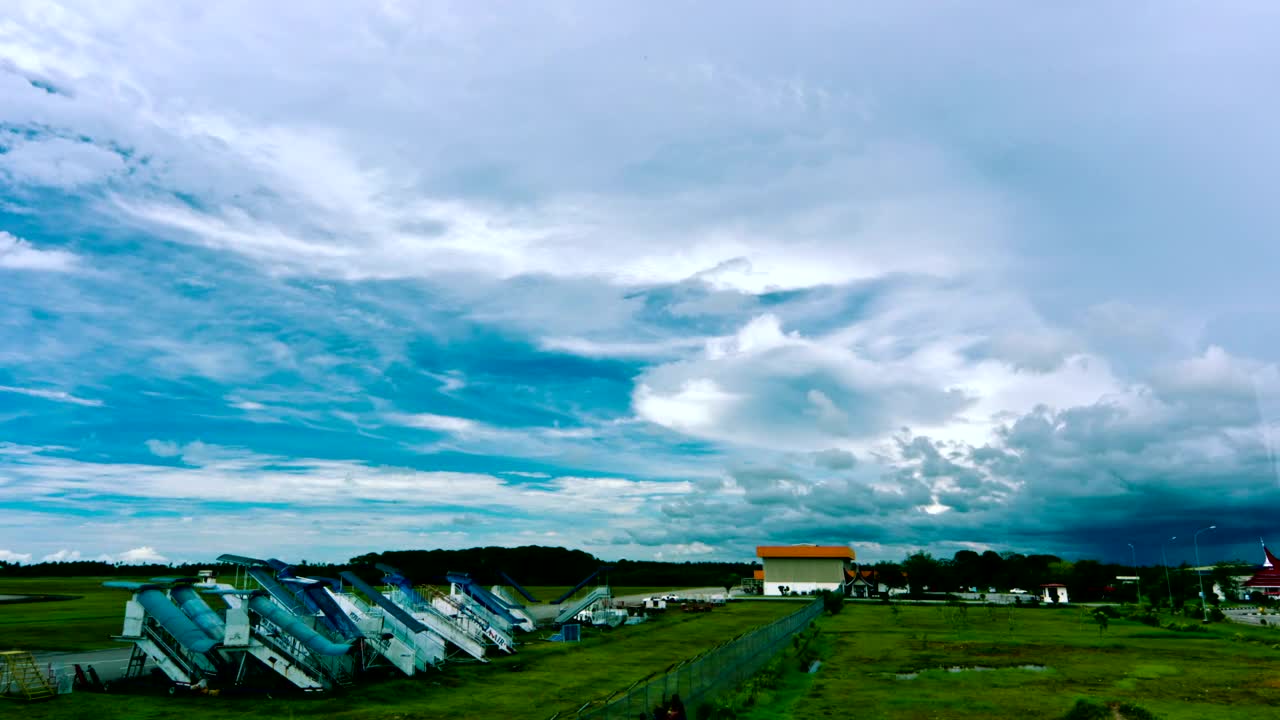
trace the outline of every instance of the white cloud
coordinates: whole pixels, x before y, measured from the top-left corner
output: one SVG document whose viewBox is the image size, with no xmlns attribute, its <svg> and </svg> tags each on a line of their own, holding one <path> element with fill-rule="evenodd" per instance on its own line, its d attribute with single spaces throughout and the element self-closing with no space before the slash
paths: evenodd
<svg viewBox="0 0 1280 720">
<path fill-rule="evenodd" d="M 569 337 L 551 337 L 542 339 L 539 344 L 544 349 L 563 352 L 589 357 L 610 358 L 642 358 L 665 357 L 702 346 L 707 340 L 700 338 L 678 338 L 646 342 L 600 341 Z"/>
<path fill-rule="evenodd" d="M 0 498 L 52 497 L 71 492 L 118 492 L 124 486 L 133 498 L 197 501 L 279 503 L 295 509 L 348 507 L 361 501 L 429 506 L 447 497 L 450 505 L 508 513 L 556 513 L 571 501 L 584 519 L 637 514 L 659 499 L 684 494 L 692 490 L 688 482 L 639 480 L 620 478 L 557 477 L 534 486 L 480 473 L 422 471 L 396 467 L 374 466 L 354 461 L 280 457 L 202 443 L 190 443 L 179 448 L 185 466 L 87 462 L 46 455 L 39 449 L 8 454 L 17 461 L 8 466 L 14 481 L 0 487 Z M 167 453 L 176 448 L 161 447 Z"/>
<path fill-rule="evenodd" d="M 40 250 L 29 242 L 0 229 L 0 269 L 60 272 L 68 272 L 78 269 L 79 259 L 75 254 L 62 250 Z"/>
<path fill-rule="evenodd" d="M 696 479 L 712 519 L 720 501 L 738 510 L 724 536 L 642 537 L 667 553 L 711 547 L 824 522 L 826 507 L 845 513 L 835 532 L 872 533 L 935 508 L 941 526 L 1008 497 L 964 455 L 974 447 L 1043 443 L 1023 469 L 1113 493 L 1110 480 L 1048 473 L 1124 460 L 1142 468 L 1238 457 L 1249 444 L 1250 417 L 1280 418 L 1273 366 L 1244 359 L 1230 342 L 1199 336 L 1208 310 L 1146 312 L 1128 304 L 1138 297 L 1181 297 L 1186 304 L 1250 305 L 1264 321 L 1272 307 L 1273 203 L 1276 139 L 1265 111 L 1243 113 L 1227 99 L 1267 82 L 1268 24 L 1227 14 L 1206 46 L 1197 14 L 1167 12 L 1081 23 L 1050 14 L 1013 20 L 1020 32 L 991 33 L 993 13 L 805 13 L 747 9 L 727 36 L 717 8 L 690 9 L 673 32 L 668 13 L 640 4 L 610 11 L 438 12 L 392 3 L 361 10 L 254 4 L 192 15 L 179 7 L 19 1 L 0 28 L 0 125 L 17 128 L 0 159 L 0 179 L 19 190 L 0 207 L 41 219 L 40 188 L 60 188 L 79 203 L 74 220 L 128 234 L 143 251 L 109 259 L 135 274 L 92 309 L 88 273 L 20 277 L 57 325 L 37 327 L 26 307 L 0 308 L 0 327 L 27 331 L 32 344 L 7 343 L 0 358 L 85 378 L 50 386 L 107 387 L 102 379 L 137 375 L 216 386 L 218 423 L 308 423 L 339 416 L 382 449 L 502 455 L 504 464 Z M 296 518 L 234 510 L 232 537 L 257 537 L 253 521 L 278 522 L 276 538 L 300 543 L 341 536 L 343 501 L 391 507 L 349 544 L 422 537 L 465 543 L 416 504 L 445 496 L 516 523 L 582 496 L 594 521 L 643 523 L 649 500 L 679 513 L 683 487 L 614 479 L 454 473 L 275 455 L 219 445 L 215 429 L 200 442 L 147 441 L 151 453 L 185 465 L 110 464 L 110 440 L 89 436 L 80 462 L 8 447 L 0 497 L 84 508 L 125 491 L 202 519 L 201 501 L 278 503 Z M 619 407 L 579 407 L 618 390 L 550 402 L 582 426 L 498 427 L 487 418 L 388 412 L 375 396 L 416 360 L 413 338 L 437 332 L 429 306 L 450 315 L 440 342 L 466 342 L 464 324 L 551 351 L 644 364 L 630 390 L 635 422 L 613 426 Z M 283 343 L 212 301 L 166 303 L 165 278 L 228 266 L 272 306 L 293 311 L 281 325 L 376 348 L 377 361 L 329 351 L 321 340 Z M 92 261 L 0 232 L 0 269 L 71 271 Z M 143 519 L 93 526 L 117 547 L 159 544 L 212 530 Z M 463 362 L 456 370 L 423 370 L 458 407 L 504 389 Z M 1190 416 L 1214 419 L 1197 438 L 1152 442 L 1145 431 L 1174 428 Z M 93 407 L 103 403 L 62 391 L 3 386 L 0 391 Z M 1092 426 L 1146 448 L 1086 447 Z M 212 299 L 229 285 L 194 277 L 183 287 Z M 124 338 L 138 349 L 109 369 L 101 357 Z M 1152 75 L 1183 77 L 1196 93 L 1172 93 Z M 332 306 L 297 290 L 325 278 Z M 1102 172 L 1063 157 L 1122 158 Z M 305 400 L 284 382 L 288 374 L 321 389 Z M 830 47 L 853 49 L 841 68 L 822 61 Z M 546 527 L 514 527 L 511 537 L 545 537 Z M 673 434 L 706 441 L 696 458 Z M 849 528 L 848 519 L 877 515 L 872 527 Z M 1078 83 L 1105 65 L 1109 82 Z M 1099 120 L 1098 106 L 1135 109 Z M 403 279 L 415 282 L 342 284 L 341 280 Z M 28 529 L 0 517 L 17 539 Z M 332 309 L 338 328 L 314 320 Z"/>
<path fill-rule="evenodd" d="M 0 157 L 0 177 L 8 176 L 11 181 L 19 185 L 37 185 L 69 190 L 103 181 L 111 176 L 124 170 L 124 163 L 120 155 L 87 142 L 82 142 L 61 138 L 52 138 L 43 140 L 24 142 L 18 144 Z"/>
<path fill-rule="evenodd" d="M 698 541 L 692 543 L 668 545 L 662 552 L 664 556 L 682 557 L 693 556 L 708 555 L 715 552 L 715 548 L 705 543 Z"/>
<path fill-rule="evenodd" d="M 120 562 L 132 564 L 159 563 L 164 563 L 168 561 L 168 558 L 158 552 L 151 546 L 140 546 L 120 553 L 118 557 Z"/>
<path fill-rule="evenodd" d="M 155 439 L 148 439 L 145 444 L 153 455 L 160 457 L 175 457 L 181 454 L 181 448 L 177 443 Z"/>
<path fill-rule="evenodd" d="M 58 551 L 47 555 L 42 558 L 42 562 L 72 562 L 81 560 L 82 556 L 79 550 L 73 550 L 62 549 Z"/>
<path fill-rule="evenodd" d="M 230 403 L 231 407 L 242 410 L 251 412 L 254 411 L 259 411 L 267 409 L 267 406 L 261 403 L 254 401 L 237 401 Z"/>
<path fill-rule="evenodd" d="M 718 423 L 726 414 L 731 412 L 737 399 L 734 394 L 723 391 L 714 380 L 707 378 L 692 378 L 683 381 L 677 390 L 665 393 L 656 390 L 646 383 L 639 384 L 634 394 L 633 401 L 636 412 L 642 418 L 651 422 L 680 431 L 696 434 L 715 431 Z"/>
<path fill-rule="evenodd" d="M 0 549 L 0 561 L 25 564 L 31 562 L 32 556 L 30 553 L 19 553 L 6 549 Z"/>
<path fill-rule="evenodd" d="M 473 420 L 465 418 L 424 413 L 409 414 L 399 413 L 394 413 L 386 416 L 387 421 L 400 425 L 439 432 L 464 434 L 487 431 L 485 426 Z"/>
<path fill-rule="evenodd" d="M 7 386 L 0 385 L 0 392 L 5 392 L 25 395 L 53 401 L 92 407 L 99 407 L 105 405 L 101 400 L 82 398 L 63 391 Z"/>
</svg>

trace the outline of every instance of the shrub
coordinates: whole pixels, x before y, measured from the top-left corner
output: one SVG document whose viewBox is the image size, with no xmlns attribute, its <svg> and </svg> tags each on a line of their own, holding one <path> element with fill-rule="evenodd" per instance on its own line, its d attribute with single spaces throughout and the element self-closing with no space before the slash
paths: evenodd
<svg viewBox="0 0 1280 720">
<path fill-rule="evenodd" d="M 695 714 L 696 720 L 732 720 L 737 717 L 736 712 L 727 704 L 722 701 L 717 699 L 703 704 L 699 706 Z"/>
<path fill-rule="evenodd" d="M 1119 716 L 1128 720 L 1159 720 L 1156 715 L 1142 707 L 1124 701 L 1116 706 Z"/>
<path fill-rule="evenodd" d="M 1062 720 L 1112 720 L 1113 716 L 1109 709 L 1105 705 L 1084 699 L 1078 699 L 1075 704 L 1066 714 L 1062 716 Z"/>
<path fill-rule="evenodd" d="M 1226 620 L 1226 616 L 1221 609 L 1217 607 L 1213 607 L 1209 612 L 1209 619 L 1213 622 L 1223 622 Z"/>
<path fill-rule="evenodd" d="M 839 593 L 831 591 L 823 591 L 822 597 L 824 609 L 829 615 L 833 615 L 837 614 L 842 610 L 844 602 L 844 596 Z"/>
</svg>

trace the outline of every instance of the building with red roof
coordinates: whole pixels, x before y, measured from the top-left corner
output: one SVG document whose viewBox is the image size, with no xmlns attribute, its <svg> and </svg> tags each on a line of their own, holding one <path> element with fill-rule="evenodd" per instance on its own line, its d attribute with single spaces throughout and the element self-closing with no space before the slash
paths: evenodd
<svg viewBox="0 0 1280 720">
<path fill-rule="evenodd" d="M 1242 583 L 1243 589 L 1253 597 L 1261 595 L 1271 598 L 1280 598 L 1280 560 L 1275 557 L 1264 544 L 1263 549 L 1265 559 L 1262 568 L 1249 579 Z"/>
<path fill-rule="evenodd" d="M 847 575 L 855 558 L 855 552 L 848 546 L 793 545 L 789 546 L 757 546 L 757 555 L 763 562 L 763 595 L 809 594 L 816 591 L 829 590 L 844 592 Z"/>
</svg>

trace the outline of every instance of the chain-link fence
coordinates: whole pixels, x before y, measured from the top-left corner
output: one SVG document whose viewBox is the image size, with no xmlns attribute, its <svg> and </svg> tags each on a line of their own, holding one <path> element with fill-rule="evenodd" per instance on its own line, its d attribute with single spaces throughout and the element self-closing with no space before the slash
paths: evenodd
<svg viewBox="0 0 1280 720">
<path fill-rule="evenodd" d="M 578 720 L 632 720 L 649 717 L 655 707 L 678 694 L 690 713 L 704 701 L 739 685 L 763 668 L 786 644 L 792 636 L 804 629 L 824 610 L 822 600 L 816 600 L 802 608 L 769 624 L 748 632 L 653 676 L 643 679 L 627 689 L 603 699 L 590 702 L 573 712 L 559 713 L 557 719 L 574 718 Z"/>
</svg>

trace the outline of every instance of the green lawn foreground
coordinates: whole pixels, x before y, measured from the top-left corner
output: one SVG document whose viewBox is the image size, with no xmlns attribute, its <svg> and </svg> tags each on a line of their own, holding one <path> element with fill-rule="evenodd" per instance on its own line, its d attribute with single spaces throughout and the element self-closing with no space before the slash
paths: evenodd
<svg viewBox="0 0 1280 720">
<path fill-rule="evenodd" d="M 131 595 L 125 591 L 101 587 L 103 581 L 124 578 L 92 577 L 58 578 L 0 578 L 0 595 L 64 595 L 81 596 L 76 599 L 43 602 L 0 604 L 0 650 L 17 649 L 36 651 L 79 651 L 121 647 L 109 638 L 122 632 L 125 604 Z"/>
<path fill-rule="evenodd" d="M 23 708 L 29 720 L 59 720 L 90 717 L 94 720 L 176 718 L 203 712 L 221 718 L 252 720 L 260 718 L 317 718 L 425 720 L 436 718 L 504 718 L 540 720 L 619 690 L 644 677 L 797 609 L 796 603 L 740 601 L 708 613 L 685 613 L 674 609 L 655 621 L 590 635 L 579 644 L 552 643 L 535 639 L 549 635 L 550 630 L 527 635 L 517 655 L 498 657 L 488 665 L 459 663 L 447 665 L 444 672 L 363 685 L 341 695 L 283 698 L 181 697 L 79 693 Z"/>
<path fill-rule="evenodd" d="M 1113 619 L 1103 633 L 1084 608 L 994 609 L 974 605 L 962 612 L 941 606 L 890 606 L 848 603 L 839 615 L 818 620 L 823 665 L 812 676 L 790 670 L 776 689 L 762 693 L 738 718 L 762 719 L 846 717 L 852 713 L 861 719 L 908 720 L 949 720 L 1054 719 L 1063 717 L 1078 698 L 1135 704 L 1166 720 L 1263 719 L 1280 717 L 1280 630 L 1223 623 L 1210 626 L 1206 633 L 1175 632 L 1125 619 Z M 953 666 L 985 666 L 986 671 L 947 672 Z M 1045 666 L 1043 670 L 1022 669 L 1028 665 Z M 919 673 L 915 678 L 898 677 L 907 673 Z"/>
</svg>

